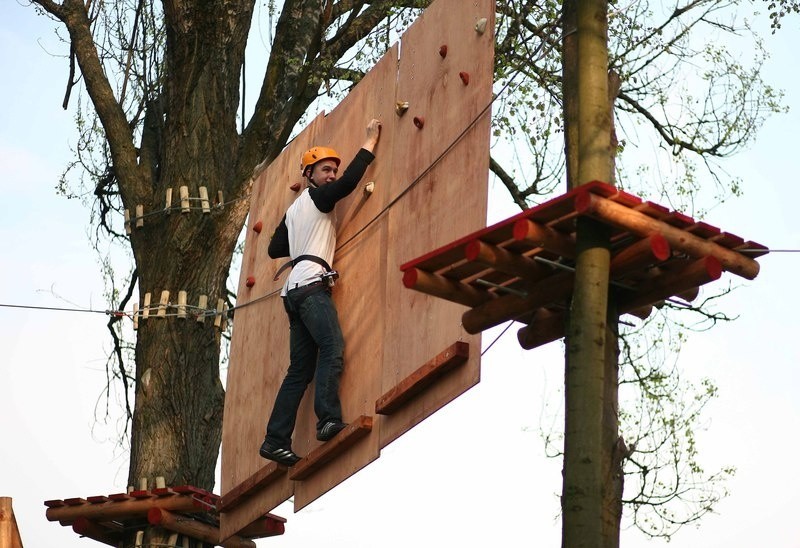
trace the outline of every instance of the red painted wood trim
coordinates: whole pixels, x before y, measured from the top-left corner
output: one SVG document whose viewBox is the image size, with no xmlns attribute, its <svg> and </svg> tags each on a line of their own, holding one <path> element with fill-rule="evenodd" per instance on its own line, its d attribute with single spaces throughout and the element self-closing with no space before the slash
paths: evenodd
<svg viewBox="0 0 800 548">
<path fill-rule="evenodd" d="M 567 193 L 552 199 L 495 224 L 480 230 L 405 263 L 400 266 L 400 271 L 405 271 L 439 255 L 465 246 L 474 239 L 479 239 L 483 236 L 504 227 L 510 229 L 520 219 L 532 219 L 538 214 L 565 203 L 569 203 L 574 197 L 583 192 L 591 192 L 607 198 L 613 198 L 624 203 L 634 200 L 641 202 L 638 198 L 618 190 L 614 186 L 598 181 L 592 181 Z"/>
</svg>

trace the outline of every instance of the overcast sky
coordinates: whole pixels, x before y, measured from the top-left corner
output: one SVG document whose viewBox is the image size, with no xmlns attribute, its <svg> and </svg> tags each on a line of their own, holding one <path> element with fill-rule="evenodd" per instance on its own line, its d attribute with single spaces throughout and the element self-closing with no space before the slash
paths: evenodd
<svg viewBox="0 0 800 548">
<path fill-rule="evenodd" d="M 289 519 L 284 537 L 258 541 L 262 546 L 393 547 L 446 545 L 553 546 L 560 545 L 559 502 L 561 461 L 545 458 L 539 429 L 559 404 L 558 390 L 563 378 L 563 353 L 560 341 L 528 353 L 517 348 L 514 327 L 484 356 L 481 384 L 383 451 L 379 460 L 296 515 L 287 504 L 274 511 Z M 730 464 L 739 470 L 728 486 L 732 494 L 698 525 L 687 526 L 673 538 L 670 547 L 800 547 L 798 450 L 800 355 L 794 339 L 798 332 L 796 283 L 800 254 L 775 253 L 760 259 L 762 273 L 751 283 L 725 274 L 719 286 L 732 282 L 739 288 L 724 300 L 724 310 L 740 319 L 707 332 L 692 335 L 678 361 L 683 374 L 694 379 L 710 376 L 720 386 L 719 398 L 708 407 L 699 441 L 703 463 L 709 471 Z M 0 496 L 11 496 L 25 546 L 83 547 L 97 544 L 45 519 L 43 501 L 124 492 L 127 476 L 127 455 L 113 444 L 117 418 L 106 424 L 95 422 L 95 404 L 103 398 L 105 356 L 110 344 L 103 314 L 0 308 Z M 48 55 L 65 51 L 53 37 L 53 24 L 16 2 L 5 0 L 0 7 L 0 163 L 0 304 L 106 309 L 101 274 L 88 238 L 88 212 L 77 202 L 57 196 L 54 188 L 75 144 L 73 114 L 60 109 L 67 78 L 67 59 Z M 791 113 L 769 120 L 756 144 L 725 166 L 743 179 L 744 197 L 713 209 L 706 222 L 776 249 L 800 249 L 800 230 L 797 223 L 797 129 L 800 125 L 800 83 L 795 72 L 799 21 L 792 18 L 777 36 L 764 35 L 773 56 L 766 69 L 766 80 L 785 91 Z M 494 186 L 492 223 L 515 211 L 501 189 Z M 624 547 L 663 547 L 664 541 L 650 541 L 633 528 L 622 533 Z M 485 334 L 485 345 L 499 334 L 498 328 Z"/>
</svg>

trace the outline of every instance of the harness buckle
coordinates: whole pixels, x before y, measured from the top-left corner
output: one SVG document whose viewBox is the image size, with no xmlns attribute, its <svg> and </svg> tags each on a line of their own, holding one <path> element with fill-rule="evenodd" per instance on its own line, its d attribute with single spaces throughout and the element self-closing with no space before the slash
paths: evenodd
<svg viewBox="0 0 800 548">
<path fill-rule="evenodd" d="M 332 288 L 335 284 L 339 277 L 339 273 L 335 270 L 331 270 L 321 275 L 321 279 L 327 286 Z"/>
</svg>

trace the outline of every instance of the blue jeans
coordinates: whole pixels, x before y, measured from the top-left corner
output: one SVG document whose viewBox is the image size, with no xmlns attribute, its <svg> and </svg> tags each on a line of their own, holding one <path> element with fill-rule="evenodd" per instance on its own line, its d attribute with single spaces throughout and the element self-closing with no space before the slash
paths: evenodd
<svg viewBox="0 0 800 548">
<path fill-rule="evenodd" d="M 339 382 L 343 367 L 344 342 L 335 307 L 328 287 L 323 284 L 292 289 L 283 300 L 290 324 L 290 365 L 277 395 L 267 426 L 266 441 L 272 447 L 291 448 L 291 439 L 299 406 L 306 389 L 316 373 L 314 408 L 317 419 L 317 431 L 328 421 L 342 421 L 342 415 L 339 394 Z"/>
</svg>

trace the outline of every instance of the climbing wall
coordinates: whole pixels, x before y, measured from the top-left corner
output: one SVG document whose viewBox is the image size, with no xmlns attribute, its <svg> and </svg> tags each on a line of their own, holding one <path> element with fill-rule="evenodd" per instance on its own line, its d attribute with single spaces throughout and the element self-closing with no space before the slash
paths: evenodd
<svg viewBox="0 0 800 548">
<path fill-rule="evenodd" d="M 479 381 L 480 335 L 469 335 L 460 327 L 462 307 L 403 288 L 399 265 L 464 233 L 480 229 L 485 223 L 493 59 L 494 1 L 436 0 L 402 38 L 329 115 L 316 117 L 276 160 L 255 177 L 239 289 L 227 383 L 222 454 L 222 494 L 220 528 L 224 538 L 239 531 L 292 496 L 297 511 L 378 457 L 380 449 Z M 333 292 L 345 338 L 345 368 L 340 391 L 345 419 L 351 426 L 325 445 L 315 440 L 312 384 L 300 409 L 292 448 L 305 459 L 288 470 L 257 455 L 273 400 L 288 365 L 288 321 L 277 293 L 283 280 L 271 279 L 283 262 L 269 259 L 267 250 L 270 234 L 300 190 L 299 157 L 312 145 L 333 146 L 348 163 L 364 140 L 366 125 L 372 117 L 382 119 L 383 130 L 374 161 L 354 193 L 337 205 L 338 237 L 334 267 L 342 274 Z M 361 189 L 369 181 L 376 183 L 371 195 Z"/>
</svg>

